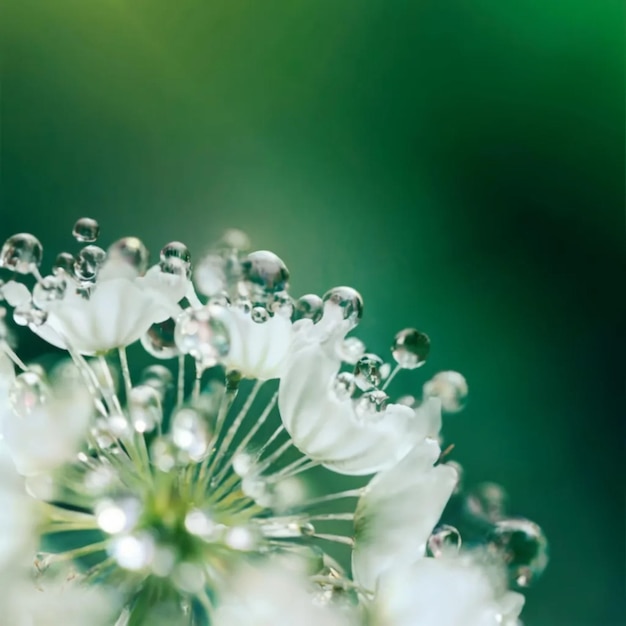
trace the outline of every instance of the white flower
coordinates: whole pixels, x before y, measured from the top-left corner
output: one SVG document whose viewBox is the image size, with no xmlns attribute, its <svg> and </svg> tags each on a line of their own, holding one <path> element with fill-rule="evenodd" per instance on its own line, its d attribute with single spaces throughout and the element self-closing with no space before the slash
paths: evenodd
<svg viewBox="0 0 626 626">
<path fill-rule="evenodd" d="M 242 568 L 231 581 L 221 596 L 222 600 L 214 615 L 213 626 L 240 626 L 249 624 L 256 626 L 346 626 L 352 622 L 347 616 L 329 606 L 321 606 L 314 604 L 310 584 L 292 571 L 282 570 L 269 566 L 264 568 Z"/>
<path fill-rule="evenodd" d="M 56 387 L 48 388 L 35 372 L 28 371 L 18 376 L 14 382 L 16 401 L 12 411 L 5 415 L 3 430 L 4 439 L 8 450 L 19 472 L 23 475 L 29 476 L 49 471 L 73 459 L 82 445 L 93 410 L 93 401 L 87 389 L 76 382 L 63 384 L 59 383 Z"/>
<path fill-rule="evenodd" d="M 354 578 L 367 589 L 373 590 L 379 576 L 387 570 L 415 562 L 424 555 L 427 541 L 455 487 L 458 478 L 455 469 L 445 465 L 433 466 L 441 452 L 435 440 L 428 439 L 420 443 L 395 466 L 378 474 L 372 479 L 358 503 L 355 514 L 355 544 L 352 557 Z"/>
<path fill-rule="evenodd" d="M 409 452 L 416 442 L 437 428 L 440 421 L 438 400 L 429 401 L 416 410 L 402 404 L 390 404 L 374 418 L 359 418 L 351 397 L 342 397 L 335 392 L 334 385 L 341 363 L 336 353 L 336 343 L 346 332 L 347 326 L 331 327 L 324 319 L 314 326 L 307 319 L 296 324 L 299 335 L 294 345 L 279 386 L 279 406 L 282 420 L 295 445 L 309 457 L 334 471 L 352 475 L 370 474 L 393 466 Z M 313 341 L 307 336 L 315 332 Z"/>
<path fill-rule="evenodd" d="M 100 354 L 117 347 L 124 347 L 136 341 L 155 323 L 163 321 L 180 311 L 176 304 L 186 293 L 188 282 L 184 276 L 163 273 L 157 265 L 151 268 L 143 278 L 129 273 L 128 265 L 112 262 L 105 265 L 92 288 L 88 298 L 78 293 L 72 280 L 62 298 L 46 303 L 47 319 L 42 325 L 31 325 L 33 331 L 53 345 L 63 348 L 69 347 L 82 354 Z"/>
<path fill-rule="evenodd" d="M 514 626 L 525 601 L 521 594 L 507 591 L 495 573 L 478 563 L 469 554 L 455 557 L 423 558 L 411 566 L 394 568 L 381 577 L 373 605 L 371 624 L 377 626 Z"/>
<path fill-rule="evenodd" d="M 8 410 L 8 396 L 9 390 L 15 378 L 15 370 L 12 362 L 6 354 L 0 350 L 0 440 L 2 437 L 2 428 L 4 417 Z"/>
</svg>

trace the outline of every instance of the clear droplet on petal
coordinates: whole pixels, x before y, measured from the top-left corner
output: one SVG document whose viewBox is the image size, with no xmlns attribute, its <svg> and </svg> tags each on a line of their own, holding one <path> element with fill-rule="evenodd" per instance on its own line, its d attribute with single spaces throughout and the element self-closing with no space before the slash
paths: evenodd
<svg viewBox="0 0 626 626">
<path fill-rule="evenodd" d="M 381 358 L 374 354 L 365 354 L 356 363 L 354 371 L 354 377 L 357 387 L 363 391 L 367 391 L 379 385 L 382 379 L 380 369 L 383 363 Z"/>
<path fill-rule="evenodd" d="M 92 243 L 96 241 L 99 235 L 100 227 L 97 221 L 88 217 L 84 217 L 77 220 L 73 228 L 72 234 L 77 241 L 84 243 Z"/>
<path fill-rule="evenodd" d="M 211 440 L 211 434 L 209 430 L 206 418 L 199 412 L 191 408 L 181 408 L 172 416 L 171 434 L 172 440 L 177 447 L 188 455 L 191 460 L 197 462 L 203 459 L 207 454 Z"/>
<path fill-rule="evenodd" d="M 437 558 L 456 554 L 460 550 L 462 542 L 460 533 L 455 527 L 444 524 L 435 528 L 428 540 L 427 545 L 427 551 L 428 555 Z"/>
<path fill-rule="evenodd" d="M 420 367 L 425 363 L 430 351 L 430 340 L 427 334 L 416 331 L 416 329 L 409 328 L 400 331 L 396 334 L 392 348 L 392 354 L 395 361 L 404 369 L 414 369 Z"/>
<path fill-rule="evenodd" d="M 251 318 L 254 322 L 258 323 L 262 323 L 266 322 L 269 318 L 269 314 L 267 310 L 264 306 L 254 306 L 251 311 Z"/>
<path fill-rule="evenodd" d="M 352 397 L 356 389 L 355 376 L 349 372 L 340 372 L 335 378 L 333 382 L 333 390 L 338 400 L 342 401 Z"/>
<path fill-rule="evenodd" d="M 43 252 L 42 246 L 38 239 L 29 233 L 20 233 L 8 238 L 3 245 L 0 251 L 0 267 L 22 274 L 27 274 L 31 273 L 39 267 L 41 263 Z"/>
<path fill-rule="evenodd" d="M 190 354 L 202 368 L 207 368 L 216 365 L 227 355 L 230 348 L 230 337 L 226 326 L 222 320 L 223 310 L 219 307 L 209 305 L 199 309 L 187 309 L 177 318 L 175 333 L 175 338 L 178 348 L 185 354 Z"/>
<path fill-rule="evenodd" d="M 356 337 L 348 337 L 339 342 L 336 349 L 337 354 L 342 361 L 355 366 L 357 362 L 365 353 L 366 348 L 364 343 Z"/>
<path fill-rule="evenodd" d="M 284 262 L 276 255 L 269 251 L 262 250 L 250 253 L 241 261 L 242 278 L 248 294 L 252 296 L 263 296 L 287 290 L 289 278 L 289 272 Z"/>
<path fill-rule="evenodd" d="M 162 421 L 163 417 L 160 394 L 152 386 L 146 385 L 140 385 L 131 389 L 128 400 L 129 412 L 133 428 L 140 433 L 152 432 Z"/>
<path fill-rule="evenodd" d="M 107 257 L 110 261 L 117 262 L 123 262 L 130 266 L 141 276 L 145 274 L 149 265 L 149 251 L 141 240 L 135 237 L 124 237 L 113 243 L 107 250 Z"/>
<path fill-rule="evenodd" d="M 477 485 L 467 494 L 465 501 L 465 509 L 470 516 L 489 522 L 495 522 L 503 517 L 506 513 L 506 509 L 508 501 L 508 496 L 503 487 L 498 484 L 490 482 L 485 482 Z"/>
<path fill-rule="evenodd" d="M 548 562 L 548 542 L 541 528 L 535 523 L 526 519 L 518 518 L 498 520 L 488 537 L 488 548 L 502 558 L 507 566 L 511 582 L 518 587 L 523 588 L 530 586 L 544 571 Z"/>
<path fill-rule="evenodd" d="M 81 249 L 76 258 L 74 265 L 74 275 L 80 280 L 86 282 L 94 282 L 100 269 L 106 258 L 106 252 L 101 248 L 94 245 L 89 245 Z"/>
<path fill-rule="evenodd" d="M 306 294 L 301 297 L 295 302 L 294 313 L 294 321 L 301 319 L 310 319 L 316 324 L 321 318 L 323 314 L 323 301 L 321 297 L 315 294 Z"/>
<path fill-rule="evenodd" d="M 50 275 L 45 277 L 34 286 L 33 293 L 33 301 L 36 306 L 41 309 L 45 308 L 51 303 L 63 299 L 67 286 L 67 282 L 63 276 Z"/>
<path fill-rule="evenodd" d="M 328 314 L 336 318 L 350 321 L 351 327 L 355 327 L 361 320 L 363 312 L 363 301 L 361 296 L 354 288 L 343 286 L 330 289 L 323 297 L 324 307 L 324 314 Z"/>
<path fill-rule="evenodd" d="M 191 255 L 186 245 L 180 242 L 175 241 L 169 243 L 163 247 L 160 253 L 160 268 L 165 273 L 179 275 L 183 275 L 189 278 L 191 274 Z"/>
<path fill-rule="evenodd" d="M 159 359 L 169 359 L 181 354 L 176 344 L 175 337 L 176 322 L 170 318 L 164 321 L 153 324 L 141 338 L 142 345 L 149 354 Z"/>
<path fill-rule="evenodd" d="M 423 387 L 424 396 L 429 396 L 438 397 L 441 401 L 442 409 L 449 413 L 455 413 L 461 411 L 465 406 L 468 394 L 468 384 L 462 374 L 454 371 L 444 371 L 438 373 L 430 380 L 425 383 Z"/>
<path fill-rule="evenodd" d="M 41 407 L 47 402 L 49 395 L 49 388 L 39 373 L 29 370 L 17 375 L 11 384 L 8 394 L 9 404 L 16 415 L 21 418 L 25 418 Z"/>
<path fill-rule="evenodd" d="M 379 416 L 385 411 L 389 398 L 386 393 L 378 389 L 374 389 L 365 393 L 356 400 L 355 401 L 355 411 L 358 418 L 362 420 L 370 420 Z"/>
<path fill-rule="evenodd" d="M 74 268 L 75 260 L 72 254 L 65 252 L 60 252 L 57 256 L 53 265 L 53 274 L 57 275 L 61 275 L 66 274 L 69 276 L 74 276 Z"/>
</svg>

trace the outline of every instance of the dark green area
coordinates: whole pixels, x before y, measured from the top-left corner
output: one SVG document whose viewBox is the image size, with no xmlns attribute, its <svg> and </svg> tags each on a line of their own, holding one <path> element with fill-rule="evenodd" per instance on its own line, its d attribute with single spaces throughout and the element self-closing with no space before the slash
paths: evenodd
<svg viewBox="0 0 626 626">
<path fill-rule="evenodd" d="M 493 479 L 508 486 L 512 511 L 540 522 L 550 539 L 552 563 L 541 582 L 529 593 L 524 622 L 531 626 L 614 626 L 624 623 L 624 384 L 623 0 L 413 0 L 262 2 L 191 0 L 7 0 L 3 9 L 2 176 L 1 236 L 32 230 L 44 241 L 47 262 L 72 243 L 70 233 L 75 218 L 88 214 L 101 222 L 104 243 L 126 234 L 140 235 L 155 252 L 166 240 L 182 239 L 197 253 L 230 225 L 249 231 L 256 246 L 277 251 L 291 268 L 293 292 L 323 291 L 338 283 L 360 289 L 366 302 L 361 334 L 373 350 L 385 352 L 396 330 L 413 324 L 432 336 L 432 356 L 423 371 L 399 376 L 394 390 L 410 392 L 440 368 L 459 369 L 469 380 L 472 401 L 466 411 L 445 421 L 446 440 L 457 443 L 453 456 L 465 466 L 468 484 Z M 33 342 L 30 357 L 45 348 Z"/>
</svg>

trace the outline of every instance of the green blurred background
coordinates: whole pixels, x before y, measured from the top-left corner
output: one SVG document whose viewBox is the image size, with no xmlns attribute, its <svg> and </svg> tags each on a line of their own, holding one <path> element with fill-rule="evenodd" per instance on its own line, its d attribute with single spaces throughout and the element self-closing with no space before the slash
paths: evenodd
<svg viewBox="0 0 626 626">
<path fill-rule="evenodd" d="M 471 402 L 466 412 L 447 418 L 444 429 L 470 484 L 493 478 L 508 487 L 513 511 L 540 522 L 551 540 L 552 563 L 541 582 L 529 592 L 524 622 L 530 626 L 604 626 L 624 624 L 625 561 L 624 494 L 624 380 L 623 45 L 624 3 L 620 0 L 412 0 L 242 2 L 238 0 L 5 0 L 3 10 L 2 176 L 1 239 L 17 231 L 34 231 L 44 240 L 48 260 L 71 243 L 70 229 L 79 215 L 99 219 L 105 243 L 125 234 L 139 234 L 155 251 L 168 240 L 181 239 L 198 253 L 230 225 L 249 232 L 256 247 L 276 250 L 291 268 L 293 293 L 322 292 L 335 284 L 350 284 L 362 292 L 367 308 L 360 332 L 373 350 L 385 352 L 395 331 L 410 324 L 428 332 L 433 342 L 432 358 L 423 371 L 401 378 L 406 391 L 417 391 L 425 378 L 446 367 L 464 372 L 471 387 Z"/>
</svg>

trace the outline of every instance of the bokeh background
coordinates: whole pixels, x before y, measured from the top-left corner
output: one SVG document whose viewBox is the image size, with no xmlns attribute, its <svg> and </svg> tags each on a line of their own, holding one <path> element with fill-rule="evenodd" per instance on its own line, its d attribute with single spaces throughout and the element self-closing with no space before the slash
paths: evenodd
<svg viewBox="0 0 626 626">
<path fill-rule="evenodd" d="M 367 306 L 360 333 L 374 351 L 385 352 L 395 331 L 411 324 L 431 334 L 433 355 L 424 369 L 402 379 L 406 391 L 417 391 L 426 377 L 444 368 L 464 372 L 472 389 L 468 410 L 445 421 L 446 438 L 457 443 L 454 457 L 464 465 L 468 484 L 493 479 L 508 487 L 512 511 L 540 522 L 550 539 L 552 562 L 541 583 L 529 591 L 525 622 L 530 626 L 614 626 L 625 624 L 624 395 L 623 29 L 625 4 L 620 0 L 472 0 L 250 2 L 195 0 L 5 0 L 3 8 L 2 173 L 1 239 L 17 231 L 35 231 L 45 243 L 47 260 L 72 244 L 70 232 L 75 218 L 88 214 L 101 222 L 104 243 L 127 234 L 139 234 L 153 250 L 177 238 L 199 253 L 227 227 L 240 227 L 252 235 L 255 247 L 276 250 L 289 265 L 295 294 L 347 283 L 361 290 Z"/>
</svg>

